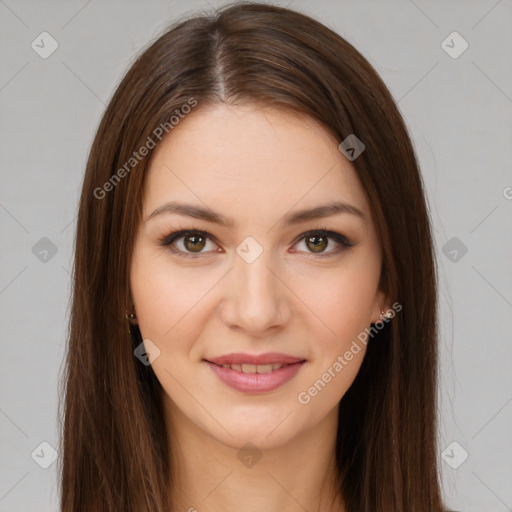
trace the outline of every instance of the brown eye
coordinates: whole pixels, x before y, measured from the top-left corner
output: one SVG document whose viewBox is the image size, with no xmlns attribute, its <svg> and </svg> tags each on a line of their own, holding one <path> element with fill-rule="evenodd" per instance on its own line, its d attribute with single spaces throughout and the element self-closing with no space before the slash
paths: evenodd
<svg viewBox="0 0 512 512">
<path fill-rule="evenodd" d="M 196 230 L 191 231 L 181 230 L 168 235 L 159 241 L 159 244 L 166 247 L 176 255 L 193 258 L 204 256 L 208 253 L 218 252 L 218 248 L 208 233 Z"/>
<path fill-rule="evenodd" d="M 328 241 L 327 237 L 323 236 L 314 235 L 306 237 L 305 242 L 309 249 L 313 252 L 321 252 L 326 249 L 328 245 Z"/>
<path fill-rule="evenodd" d="M 192 235 L 187 235 L 183 237 L 184 241 L 184 245 L 186 249 L 192 252 L 200 252 L 204 247 L 206 242 L 204 237 L 199 235 L 194 234 Z"/>
<path fill-rule="evenodd" d="M 327 230 L 316 230 L 305 233 L 298 242 L 299 248 L 302 244 L 306 248 L 299 252 L 304 252 L 317 258 L 331 257 L 341 253 L 345 250 L 349 249 L 357 244 L 348 240 L 347 238 L 339 233 Z"/>
</svg>

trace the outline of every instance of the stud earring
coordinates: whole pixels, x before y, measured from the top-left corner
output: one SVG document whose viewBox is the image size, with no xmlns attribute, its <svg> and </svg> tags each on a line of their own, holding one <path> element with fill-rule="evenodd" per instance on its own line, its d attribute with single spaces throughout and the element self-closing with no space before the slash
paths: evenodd
<svg viewBox="0 0 512 512">
<path fill-rule="evenodd" d="M 390 311 L 384 312 L 384 310 L 381 310 L 381 317 L 385 319 L 385 321 L 389 321 L 394 316 L 392 312 Z"/>
</svg>

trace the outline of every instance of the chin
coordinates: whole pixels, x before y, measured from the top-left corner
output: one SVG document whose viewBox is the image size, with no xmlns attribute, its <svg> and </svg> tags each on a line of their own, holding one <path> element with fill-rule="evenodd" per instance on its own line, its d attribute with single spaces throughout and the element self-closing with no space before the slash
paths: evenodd
<svg viewBox="0 0 512 512">
<path fill-rule="evenodd" d="M 303 427 L 298 417 L 300 410 L 291 406 L 288 408 L 280 406 L 278 411 L 276 405 L 271 406 L 267 405 L 266 407 L 256 407 L 244 406 L 217 416 L 212 412 L 214 416 L 224 428 L 220 427 L 216 422 L 208 421 L 209 426 L 208 430 L 210 434 L 224 444 L 238 449 L 250 442 L 261 450 L 276 448 L 286 444 L 299 435 Z"/>
<path fill-rule="evenodd" d="M 236 425 L 232 425 L 230 432 L 234 437 L 230 437 L 225 431 L 219 432 L 214 432 L 221 437 L 214 436 L 218 441 L 227 446 L 236 450 L 249 449 L 264 451 L 278 448 L 284 446 L 296 436 L 299 432 L 292 432 L 284 428 L 278 432 L 279 429 L 273 432 L 272 429 L 268 429 L 266 425 L 263 427 L 259 425 L 240 425 L 238 429 Z"/>
</svg>

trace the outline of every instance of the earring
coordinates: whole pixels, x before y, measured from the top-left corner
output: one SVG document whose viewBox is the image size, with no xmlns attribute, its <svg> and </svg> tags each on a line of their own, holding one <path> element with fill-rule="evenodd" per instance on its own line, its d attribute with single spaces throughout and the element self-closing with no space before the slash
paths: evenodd
<svg viewBox="0 0 512 512">
<path fill-rule="evenodd" d="M 130 327 L 134 325 L 131 321 L 135 319 L 136 319 L 136 317 L 135 313 L 131 312 L 133 313 L 128 314 L 128 311 L 126 311 L 125 318 L 127 319 L 128 323 L 128 329 L 127 334 L 131 334 L 131 332 Z"/>
<path fill-rule="evenodd" d="M 132 346 L 134 350 L 142 343 L 142 336 L 138 324 L 132 321 L 137 318 L 135 312 L 129 313 L 126 311 L 125 317 L 127 320 L 128 325 L 128 329 L 127 333 L 131 340 Z M 132 309 L 135 310 L 135 308 Z"/>
<path fill-rule="evenodd" d="M 381 317 L 385 319 L 385 321 L 389 321 L 394 316 L 392 312 L 390 311 L 384 312 L 384 310 L 381 310 Z"/>
</svg>

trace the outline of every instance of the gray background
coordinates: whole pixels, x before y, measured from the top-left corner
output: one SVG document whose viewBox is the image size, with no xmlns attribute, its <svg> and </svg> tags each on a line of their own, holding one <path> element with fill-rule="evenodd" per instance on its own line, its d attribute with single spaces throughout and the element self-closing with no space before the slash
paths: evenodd
<svg viewBox="0 0 512 512">
<path fill-rule="evenodd" d="M 306 1 L 276 2 L 309 13 L 341 34 L 368 58 L 390 88 L 411 131 L 425 181 L 434 224 L 440 273 L 441 330 L 440 449 L 444 493 L 449 507 L 466 512 L 497 512 L 512 510 L 512 374 L 510 368 L 512 337 L 509 327 L 512 309 L 512 175 L 510 171 L 512 134 L 511 0 L 453 1 Z M 51 449 L 41 442 L 57 447 L 57 381 L 64 353 L 76 208 L 87 153 L 106 103 L 136 53 L 177 17 L 219 3 L 202 1 L 69 1 L 65 2 L 0 0 L 0 132 L 1 136 L 0 217 L 2 236 L 0 287 L 1 334 L 0 383 L 0 512 L 58 511 L 56 463 L 44 469 L 39 465 L 51 462 Z M 58 42 L 58 49 L 45 60 L 30 45 L 45 30 Z M 456 30 L 470 46 L 455 59 L 443 49 L 442 42 Z M 460 50 L 462 41 L 447 39 L 452 53 Z"/>
</svg>

